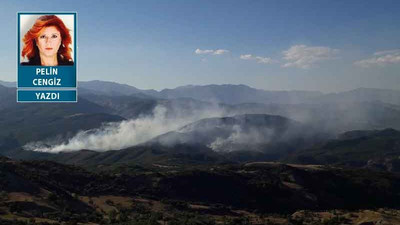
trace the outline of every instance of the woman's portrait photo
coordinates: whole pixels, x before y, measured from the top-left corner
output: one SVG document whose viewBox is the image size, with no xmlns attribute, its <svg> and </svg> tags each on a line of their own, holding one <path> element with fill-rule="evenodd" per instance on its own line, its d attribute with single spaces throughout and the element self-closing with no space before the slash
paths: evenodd
<svg viewBox="0 0 400 225">
<path fill-rule="evenodd" d="M 22 66 L 69 66 L 74 65 L 73 43 L 74 41 L 74 15 L 21 15 L 20 31 L 21 45 L 21 60 L 20 62 Z"/>
</svg>

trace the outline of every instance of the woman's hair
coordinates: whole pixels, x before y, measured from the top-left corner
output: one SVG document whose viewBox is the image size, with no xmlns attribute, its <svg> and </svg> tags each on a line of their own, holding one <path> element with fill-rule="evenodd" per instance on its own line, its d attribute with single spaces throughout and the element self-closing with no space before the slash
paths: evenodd
<svg viewBox="0 0 400 225">
<path fill-rule="evenodd" d="M 65 25 L 61 19 L 54 15 L 45 15 L 38 18 L 35 23 L 32 27 L 25 35 L 23 39 L 24 45 L 22 52 L 22 57 L 26 57 L 30 60 L 35 57 L 38 57 L 39 51 L 38 47 L 36 45 L 36 41 L 40 33 L 43 28 L 53 26 L 57 28 L 61 35 L 61 39 L 62 41 L 60 47 L 58 51 L 58 55 L 62 60 L 67 61 L 72 61 L 71 54 L 71 50 L 69 46 L 72 42 L 71 36 L 68 29 Z"/>
</svg>

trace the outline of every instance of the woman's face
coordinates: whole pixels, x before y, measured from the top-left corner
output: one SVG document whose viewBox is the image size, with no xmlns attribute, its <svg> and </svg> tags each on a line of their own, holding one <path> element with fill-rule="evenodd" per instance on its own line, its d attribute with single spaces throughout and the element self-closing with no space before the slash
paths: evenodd
<svg viewBox="0 0 400 225">
<path fill-rule="evenodd" d="M 40 54 L 49 57 L 55 56 L 57 53 L 61 44 L 61 37 L 60 33 L 56 27 L 54 26 L 49 26 L 51 27 L 46 27 L 42 29 L 37 39 L 37 46 L 40 52 Z"/>
</svg>

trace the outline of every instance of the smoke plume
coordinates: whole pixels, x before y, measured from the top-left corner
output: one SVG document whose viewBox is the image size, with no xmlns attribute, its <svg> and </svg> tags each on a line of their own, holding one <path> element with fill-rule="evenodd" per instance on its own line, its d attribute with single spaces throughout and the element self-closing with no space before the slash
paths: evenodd
<svg viewBox="0 0 400 225">
<path fill-rule="evenodd" d="M 32 142 L 25 145 L 23 149 L 28 150 L 52 153 L 76 151 L 84 149 L 99 151 L 118 150 L 137 145 L 145 142 L 161 134 L 177 129 L 182 126 L 200 119 L 210 117 L 218 117 L 223 115 L 223 111 L 217 108 L 213 108 L 212 110 L 203 110 L 190 115 L 184 116 L 180 113 L 176 117 L 167 116 L 167 109 L 164 107 L 159 105 L 154 108 L 152 115 L 143 116 L 136 119 L 127 120 L 120 122 L 105 123 L 101 128 L 83 131 L 78 132 L 75 136 L 66 141 L 60 143 L 59 141 L 52 140 L 44 142 Z"/>
</svg>

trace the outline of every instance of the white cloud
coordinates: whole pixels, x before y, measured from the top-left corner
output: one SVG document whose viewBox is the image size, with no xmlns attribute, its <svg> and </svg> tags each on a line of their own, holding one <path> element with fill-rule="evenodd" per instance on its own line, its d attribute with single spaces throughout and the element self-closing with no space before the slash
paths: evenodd
<svg viewBox="0 0 400 225">
<path fill-rule="evenodd" d="M 325 60 L 332 59 L 338 54 L 339 50 L 330 48 L 331 47 L 317 46 L 295 45 L 286 50 L 282 52 L 284 56 L 284 58 L 287 62 L 281 66 L 286 67 L 297 67 L 303 69 L 307 69 L 311 67 L 317 63 Z"/>
<path fill-rule="evenodd" d="M 400 49 L 392 49 L 394 50 L 390 50 L 375 52 L 373 57 L 366 59 L 361 60 L 354 62 L 355 65 L 363 67 L 380 66 L 384 66 L 390 64 L 395 64 L 400 63 Z"/>
<path fill-rule="evenodd" d="M 254 56 L 250 54 L 246 54 L 244 55 L 240 55 L 240 59 L 247 60 L 253 60 L 257 61 L 257 63 L 269 64 L 277 62 L 277 61 L 272 59 L 268 57 L 266 57 Z"/>
<path fill-rule="evenodd" d="M 214 52 L 214 50 L 206 50 L 196 49 L 195 52 L 195 54 L 209 54 Z"/>
<path fill-rule="evenodd" d="M 213 54 L 216 55 L 220 55 L 230 52 L 227 50 L 222 49 L 219 49 L 215 50 Z"/>
<path fill-rule="evenodd" d="M 245 54 L 247 55 L 242 55 L 241 54 L 240 59 L 247 60 L 248 60 L 252 59 L 252 55 L 250 54 Z"/>
<path fill-rule="evenodd" d="M 272 58 L 266 57 L 261 57 L 257 56 L 256 59 L 258 63 L 263 63 L 268 64 L 276 62 L 277 61 L 270 59 Z"/>
<path fill-rule="evenodd" d="M 206 50 L 196 49 L 195 52 L 195 54 L 205 54 L 216 55 L 220 55 L 228 53 L 230 51 L 223 49 L 219 49 L 213 50 L 209 49 L 211 50 Z"/>
</svg>

